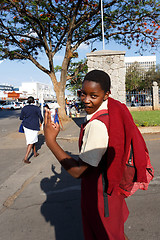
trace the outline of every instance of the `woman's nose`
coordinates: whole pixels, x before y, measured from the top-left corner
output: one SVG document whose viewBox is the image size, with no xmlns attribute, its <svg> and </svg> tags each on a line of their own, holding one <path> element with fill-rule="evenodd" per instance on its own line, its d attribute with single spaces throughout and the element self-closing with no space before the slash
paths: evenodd
<svg viewBox="0 0 160 240">
<path fill-rule="evenodd" d="M 90 96 L 88 96 L 86 95 L 83 101 L 85 103 L 91 102 L 90 101 Z"/>
</svg>

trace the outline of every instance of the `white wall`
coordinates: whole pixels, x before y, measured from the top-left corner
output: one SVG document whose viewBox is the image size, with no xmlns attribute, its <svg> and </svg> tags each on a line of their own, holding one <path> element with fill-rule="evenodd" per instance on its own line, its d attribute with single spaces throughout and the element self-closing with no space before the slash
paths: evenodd
<svg viewBox="0 0 160 240">
<path fill-rule="evenodd" d="M 44 83 L 32 82 L 24 82 L 20 88 L 19 86 L 19 90 L 22 94 L 25 93 L 29 96 L 33 96 L 35 99 L 39 99 L 43 93 L 43 97 L 45 101 L 48 100 L 52 100 L 54 98 L 55 94 L 54 90 L 53 89 L 52 85 L 42 84 Z"/>
</svg>

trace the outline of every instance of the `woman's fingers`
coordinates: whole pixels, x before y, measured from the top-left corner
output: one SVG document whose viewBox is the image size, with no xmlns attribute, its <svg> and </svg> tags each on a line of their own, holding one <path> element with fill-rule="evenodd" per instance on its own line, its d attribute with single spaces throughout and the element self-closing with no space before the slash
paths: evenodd
<svg viewBox="0 0 160 240">
<path fill-rule="evenodd" d="M 60 124 L 59 126 L 58 122 L 55 123 L 57 129 L 60 130 Z"/>
<path fill-rule="evenodd" d="M 47 109 L 45 109 L 45 116 L 44 120 L 45 126 L 47 123 L 47 116 L 48 112 L 47 114 Z"/>
<path fill-rule="evenodd" d="M 52 123 L 51 122 L 51 114 L 49 110 L 47 108 L 45 111 L 45 125 L 48 124 Z"/>
<path fill-rule="evenodd" d="M 51 113 L 47 108 L 45 111 L 45 121 L 44 119 L 45 124 L 44 128 L 45 134 L 47 130 L 49 134 L 57 135 L 59 133 L 60 129 L 60 127 L 58 123 L 57 122 L 55 123 L 51 121 Z"/>
</svg>

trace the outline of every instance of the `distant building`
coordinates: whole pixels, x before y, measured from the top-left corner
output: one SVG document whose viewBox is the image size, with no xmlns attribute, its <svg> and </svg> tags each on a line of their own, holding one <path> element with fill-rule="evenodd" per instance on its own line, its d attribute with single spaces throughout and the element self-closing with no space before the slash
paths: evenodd
<svg viewBox="0 0 160 240">
<path fill-rule="evenodd" d="M 36 99 L 39 99 L 43 97 L 44 101 L 55 100 L 55 96 L 54 91 L 52 86 L 50 85 L 45 84 L 36 82 L 25 82 L 21 84 L 23 85 L 19 87 L 19 91 L 21 95 L 20 95 L 22 99 L 28 98 L 28 96 L 32 96 Z"/>
<path fill-rule="evenodd" d="M 139 64 L 140 68 L 145 70 L 146 71 L 147 71 L 153 67 L 156 67 L 156 56 L 135 56 L 133 57 L 125 57 L 125 63 L 126 69 L 132 65 L 133 63 L 137 62 Z"/>
<path fill-rule="evenodd" d="M 53 87 L 50 85 L 45 84 L 36 82 L 24 82 L 18 89 L 16 86 L 16 88 L 11 85 L 1 84 L 0 87 L 0 100 L 4 101 L 7 100 L 24 100 L 28 98 L 29 96 L 33 96 L 34 98 L 39 100 L 43 98 L 44 101 L 49 101 L 56 100 L 56 98 L 54 92 Z"/>
<path fill-rule="evenodd" d="M 0 91 L 14 91 L 15 89 L 12 85 L 2 84 L 0 84 Z"/>
<path fill-rule="evenodd" d="M 13 100 L 19 99 L 20 94 L 19 93 L 19 88 L 15 88 L 14 86 L 6 84 L 0 84 L 0 101 Z"/>
</svg>

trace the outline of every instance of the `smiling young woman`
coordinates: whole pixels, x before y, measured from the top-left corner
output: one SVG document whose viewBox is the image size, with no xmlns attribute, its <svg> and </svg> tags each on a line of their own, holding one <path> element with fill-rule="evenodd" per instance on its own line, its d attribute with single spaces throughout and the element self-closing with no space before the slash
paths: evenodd
<svg viewBox="0 0 160 240">
<path fill-rule="evenodd" d="M 46 110 L 45 117 L 45 125 L 44 130 L 46 142 L 47 145 L 60 163 L 69 174 L 75 178 L 81 178 L 81 203 L 83 226 L 85 240 L 123 240 L 128 239 L 124 233 L 124 224 L 128 217 L 129 213 L 124 197 L 119 190 L 119 186 L 121 181 L 125 166 L 126 161 L 128 154 L 131 141 L 133 140 L 134 144 L 134 148 L 139 149 L 141 154 L 137 154 L 137 156 L 143 155 L 140 145 L 144 143 L 143 138 L 138 147 L 134 137 L 140 134 L 136 126 L 133 121 L 132 117 L 125 105 L 114 99 L 109 97 L 110 91 L 110 78 L 108 74 L 100 70 L 93 70 L 86 74 L 82 85 L 81 100 L 85 106 L 85 110 L 87 114 L 86 118 L 86 122 L 82 125 L 79 140 L 79 147 L 80 151 L 78 160 L 74 159 L 63 150 L 57 142 L 56 138 L 60 130 L 59 124 L 51 122 L 51 114 L 49 110 Z M 139 176 L 138 177 L 141 182 L 146 181 L 146 176 L 143 172 L 139 171 Z M 144 161 L 139 161 L 140 170 L 144 165 Z"/>
</svg>

